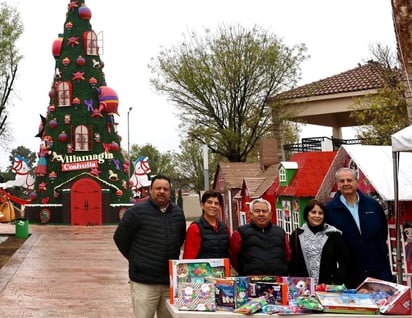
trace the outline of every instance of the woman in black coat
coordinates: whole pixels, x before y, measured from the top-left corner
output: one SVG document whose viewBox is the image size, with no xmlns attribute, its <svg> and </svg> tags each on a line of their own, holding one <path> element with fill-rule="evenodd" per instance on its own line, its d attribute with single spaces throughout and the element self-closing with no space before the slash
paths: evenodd
<svg viewBox="0 0 412 318">
<path fill-rule="evenodd" d="M 349 259 L 349 255 L 342 237 L 341 231 L 330 225 L 325 223 L 325 207 L 323 203 L 318 200 L 314 199 L 309 201 L 304 210 L 304 217 L 305 223 L 291 234 L 290 241 L 290 245 L 292 253 L 289 265 L 289 275 L 301 277 L 313 277 L 316 284 L 343 284 L 347 271 Z"/>
</svg>

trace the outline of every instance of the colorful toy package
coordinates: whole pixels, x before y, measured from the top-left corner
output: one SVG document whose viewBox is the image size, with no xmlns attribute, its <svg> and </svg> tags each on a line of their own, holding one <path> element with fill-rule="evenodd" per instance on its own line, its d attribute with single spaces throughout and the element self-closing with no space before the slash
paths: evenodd
<svg viewBox="0 0 412 318">
<path fill-rule="evenodd" d="M 176 301 L 176 305 L 179 310 L 190 311 L 216 311 L 215 296 L 215 287 L 213 283 L 180 283 L 178 286 L 178 297 Z"/>
<path fill-rule="evenodd" d="M 379 308 L 380 314 L 407 315 L 412 315 L 411 306 L 411 290 L 409 286 L 402 285 L 368 277 L 364 281 L 357 289 L 357 294 L 364 294 L 372 297 Z"/>
<path fill-rule="evenodd" d="M 303 296 L 315 296 L 315 283 L 314 278 L 310 277 L 292 277 L 282 276 L 282 281 L 288 285 L 288 304 L 292 306 L 296 305 L 295 298 Z"/>
<path fill-rule="evenodd" d="M 274 282 L 275 283 L 263 282 L 256 282 L 254 285 L 255 291 L 254 293 L 259 297 L 264 296 L 267 300 L 268 304 L 284 305 L 288 305 L 288 289 L 287 284 Z"/>
<path fill-rule="evenodd" d="M 251 298 L 255 298 L 258 296 L 256 290 L 256 283 L 260 283 L 264 282 L 269 283 L 274 283 L 278 282 L 278 283 L 282 282 L 282 278 L 279 276 L 274 276 L 256 275 L 249 276 L 248 296 Z"/>
<path fill-rule="evenodd" d="M 379 308 L 376 304 L 374 300 L 370 295 L 366 294 L 341 293 L 337 292 L 316 292 L 316 297 L 318 298 L 319 302 L 324 309 L 324 312 L 340 313 L 355 314 L 353 313 L 364 314 L 379 314 Z"/>
<path fill-rule="evenodd" d="M 267 305 L 267 301 L 264 296 L 260 298 L 250 299 L 247 303 L 240 307 L 232 311 L 235 313 L 238 313 L 250 315 L 262 310 L 263 307 Z"/>
<path fill-rule="evenodd" d="M 178 296 L 178 284 L 183 283 L 205 283 L 207 277 L 222 278 L 230 276 L 230 266 L 229 259 L 225 258 L 218 258 L 216 259 L 196 259 L 174 260 L 169 260 L 170 295 L 170 303 L 173 304 Z"/>
<path fill-rule="evenodd" d="M 215 283 L 216 303 L 217 310 L 221 310 L 232 311 L 248 302 L 248 287 L 249 277 L 227 277 L 222 279 L 220 278 L 215 279 L 211 277 L 210 281 Z"/>
</svg>

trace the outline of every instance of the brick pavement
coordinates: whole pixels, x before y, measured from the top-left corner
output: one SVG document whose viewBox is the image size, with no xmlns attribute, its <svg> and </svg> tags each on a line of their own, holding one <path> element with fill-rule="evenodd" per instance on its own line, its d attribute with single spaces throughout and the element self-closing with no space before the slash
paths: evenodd
<svg viewBox="0 0 412 318">
<path fill-rule="evenodd" d="M 13 317 L 76 317 L 93 318 L 120 317 L 132 317 L 132 309 L 130 300 L 127 267 L 127 262 L 119 252 L 114 244 L 112 238 L 116 225 L 91 227 L 75 226 L 35 225 L 30 223 L 29 228 L 30 235 L 23 245 L 0 271 L 0 317 L 4 318 Z M 4 222 L 0 227 L 0 234 L 14 234 L 16 225 Z"/>
</svg>

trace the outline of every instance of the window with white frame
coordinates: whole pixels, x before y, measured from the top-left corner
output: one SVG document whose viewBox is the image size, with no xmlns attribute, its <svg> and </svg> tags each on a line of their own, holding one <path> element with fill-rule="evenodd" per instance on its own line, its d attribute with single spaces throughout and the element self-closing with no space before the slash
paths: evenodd
<svg viewBox="0 0 412 318">
<path fill-rule="evenodd" d="M 276 215 L 277 225 L 281 227 L 282 229 L 283 227 L 283 213 L 282 209 L 277 208 L 276 211 Z"/>
<path fill-rule="evenodd" d="M 86 51 L 87 55 L 98 55 L 98 41 L 97 36 L 94 31 L 87 31 L 85 35 L 86 40 L 85 43 L 86 47 Z"/>
<path fill-rule="evenodd" d="M 71 106 L 71 86 L 69 82 L 59 82 L 57 85 L 58 102 L 58 106 L 60 107 L 64 107 Z"/>
<path fill-rule="evenodd" d="M 282 182 L 286 182 L 287 180 L 286 173 L 286 169 L 283 167 L 282 166 L 279 170 L 279 181 Z"/>
<path fill-rule="evenodd" d="M 84 125 L 80 125 L 75 128 L 75 132 L 74 136 L 75 140 L 74 144 L 75 146 L 75 151 L 89 151 L 89 139 L 90 141 L 89 134 L 89 129 Z"/>
</svg>

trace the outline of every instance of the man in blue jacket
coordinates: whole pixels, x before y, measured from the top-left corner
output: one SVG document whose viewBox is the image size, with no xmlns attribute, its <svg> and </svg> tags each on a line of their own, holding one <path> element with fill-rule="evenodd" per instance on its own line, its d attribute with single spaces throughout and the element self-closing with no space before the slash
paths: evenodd
<svg viewBox="0 0 412 318">
<path fill-rule="evenodd" d="M 114 234 L 114 240 L 120 252 L 129 261 L 129 272 L 131 296 L 135 317 L 144 318 L 153 318 L 156 313 L 156 318 L 168 318 L 172 316 L 166 307 L 166 301 L 169 297 L 169 259 L 179 259 L 180 249 L 184 241 L 186 232 L 186 221 L 182 209 L 170 201 L 171 191 L 171 184 L 169 178 L 157 174 L 151 181 L 150 198 L 139 202 L 125 212 Z"/>
<path fill-rule="evenodd" d="M 388 281 L 393 281 L 389 260 L 389 254 L 387 244 L 386 245 L 388 229 L 386 216 L 381 205 L 374 199 L 363 194 L 358 188 L 358 181 L 356 171 L 349 168 L 341 168 L 335 173 L 338 190 L 333 199 L 326 204 L 326 222 L 334 226 L 342 231 L 343 238 L 348 248 L 350 256 L 350 266 L 348 270 L 347 280 L 345 284 L 347 288 L 357 288 L 367 276 Z"/>
</svg>

